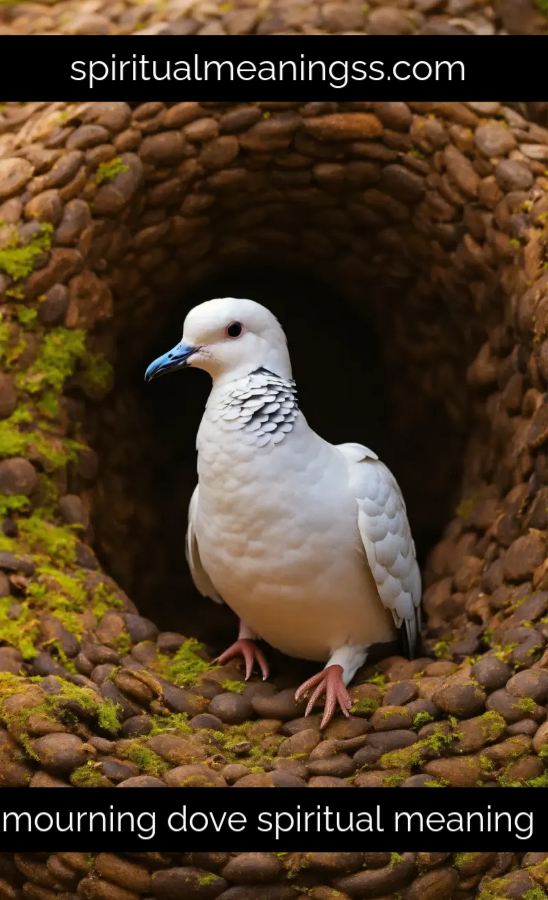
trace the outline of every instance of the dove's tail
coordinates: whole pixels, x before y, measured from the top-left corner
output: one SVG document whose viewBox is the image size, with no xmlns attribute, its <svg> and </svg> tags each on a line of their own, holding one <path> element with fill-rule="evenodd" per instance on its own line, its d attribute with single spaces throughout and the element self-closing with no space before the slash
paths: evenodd
<svg viewBox="0 0 548 900">
<path fill-rule="evenodd" d="M 420 609 L 415 608 L 415 616 L 404 619 L 401 631 L 404 651 L 404 655 L 411 660 L 415 658 L 417 654 L 420 637 L 420 628 L 421 622 Z"/>
</svg>

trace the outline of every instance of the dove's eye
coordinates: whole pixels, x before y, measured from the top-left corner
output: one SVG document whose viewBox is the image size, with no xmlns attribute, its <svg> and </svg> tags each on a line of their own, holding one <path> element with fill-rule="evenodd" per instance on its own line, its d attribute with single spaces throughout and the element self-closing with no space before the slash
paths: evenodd
<svg viewBox="0 0 548 900">
<path fill-rule="evenodd" d="M 232 321 L 226 328 L 225 332 L 227 337 L 236 338 L 240 336 L 243 332 L 243 325 L 237 321 Z"/>
</svg>

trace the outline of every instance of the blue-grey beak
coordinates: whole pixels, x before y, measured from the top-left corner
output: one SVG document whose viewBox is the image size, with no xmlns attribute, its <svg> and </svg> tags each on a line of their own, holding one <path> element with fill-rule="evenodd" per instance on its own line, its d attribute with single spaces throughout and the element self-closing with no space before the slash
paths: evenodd
<svg viewBox="0 0 548 900">
<path fill-rule="evenodd" d="M 154 379 L 175 370 L 186 366 L 189 358 L 198 348 L 190 346 L 182 341 L 172 349 L 152 362 L 148 367 L 145 373 L 145 382 L 149 382 Z"/>
</svg>

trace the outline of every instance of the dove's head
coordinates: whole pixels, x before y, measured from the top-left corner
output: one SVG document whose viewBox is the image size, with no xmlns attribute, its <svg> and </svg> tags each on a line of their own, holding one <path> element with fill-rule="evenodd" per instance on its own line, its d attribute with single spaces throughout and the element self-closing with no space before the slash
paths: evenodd
<svg viewBox="0 0 548 900">
<path fill-rule="evenodd" d="M 198 305 L 189 312 L 185 320 L 183 336 L 180 342 L 171 350 L 151 363 L 145 374 L 146 381 L 183 367 L 191 366 L 206 370 L 215 381 L 227 381 L 249 374 L 259 368 L 264 368 L 283 378 L 291 379 L 291 368 L 285 335 L 276 317 L 266 308 L 252 300 L 227 297 L 210 300 Z"/>
</svg>

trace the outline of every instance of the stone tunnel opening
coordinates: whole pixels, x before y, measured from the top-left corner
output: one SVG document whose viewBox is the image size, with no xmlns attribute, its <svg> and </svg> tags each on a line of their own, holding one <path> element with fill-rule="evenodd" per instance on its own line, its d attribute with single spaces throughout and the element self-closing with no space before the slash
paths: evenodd
<svg viewBox="0 0 548 900">
<path fill-rule="evenodd" d="M 454 423 L 440 399 L 416 404 L 417 416 L 402 415 L 402 394 L 409 396 L 410 373 L 400 366 L 393 372 L 386 343 L 391 330 L 379 326 L 379 298 L 359 304 L 349 302 L 344 292 L 304 267 L 260 260 L 224 265 L 201 280 L 194 288 L 165 305 L 159 297 L 143 331 L 130 342 L 121 338 L 116 355 L 114 391 L 90 413 L 90 439 L 100 458 L 99 479 L 94 494 L 94 547 L 103 566 L 131 596 L 142 614 L 152 618 L 161 629 L 182 631 L 221 648 L 233 634 L 237 623 L 231 611 L 202 599 L 194 587 L 183 553 L 188 503 L 196 482 L 195 436 L 210 388 L 209 376 L 202 372 L 189 371 L 145 385 L 142 374 L 150 361 L 178 342 L 186 313 L 194 305 L 216 296 L 247 296 L 264 304 L 277 315 L 287 334 L 301 408 L 313 428 L 330 442 L 358 441 L 372 447 L 394 472 L 405 495 L 421 567 L 452 517 L 460 491 L 466 431 Z M 462 371 L 470 362 L 463 347 Z"/>
</svg>

